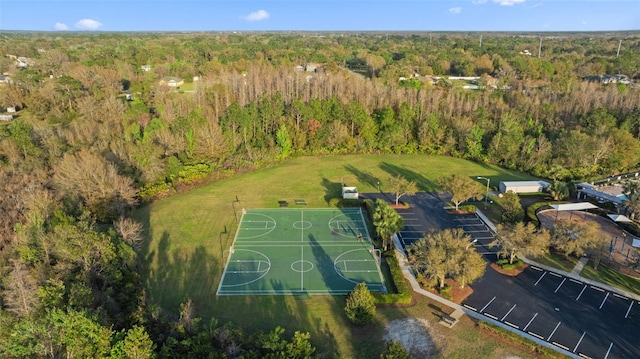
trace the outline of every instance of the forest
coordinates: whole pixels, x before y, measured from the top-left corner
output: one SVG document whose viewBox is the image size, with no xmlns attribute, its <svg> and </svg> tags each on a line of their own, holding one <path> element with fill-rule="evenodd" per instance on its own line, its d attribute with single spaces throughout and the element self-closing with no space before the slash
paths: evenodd
<svg viewBox="0 0 640 359">
<path fill-rule="evenodd" d="M 136 249 L 143 237 L 143 226 L 128 217 L 131 209 L 177 192 L 302 155 L 372 154 L 377 153 L 446 155 L 500 166 L 551 180 L 586 181 L 638 169 L 640 155 L 640 33 L 253 33 L 45 33 L 1 32 L 0 37 L 0 112 L 11 114 L 12 120 L 0 122 L 0 279 L 0 357 L 102 357 L 198 356 L 197 350 L 220 353 L 218 357 L 234 356 L 242 345 L 245 357 L 260 357 L 277 352 L 304 357 L 313 351 L 304 332 L 283 336 L 282 327 L 258 338 L 245 338 L 238 327 L 194 321 L 189 303 L 185 303 L 178 318 L 169 318 L 146 306 L 136 262 Z M 592 80 L 596 75 L 623 74 L 631 81 L 607 83 Z M 180 86 L 167 86 L 167 79 L 181 80 Z"/>
</svg>

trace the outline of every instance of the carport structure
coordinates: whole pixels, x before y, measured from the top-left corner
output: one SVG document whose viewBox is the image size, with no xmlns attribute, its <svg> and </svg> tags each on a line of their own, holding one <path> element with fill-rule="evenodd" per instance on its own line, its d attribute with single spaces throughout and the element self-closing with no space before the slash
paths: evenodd
<svg viewBox="0 0 640 359">
<path fill-rule="evenodd" d="M 598 208 L 598 207 L 588 202 L 578 202 L 580 203 L 557 204 L 551 205 L 549 206 L 556 210 L 556 220 L 558 217 L 558 213 L 561 211 L 569 211 L 570 215 L 569 219 L 570 219 L 574 211 L 585 211 L 589 209 L 594 209 Z"/>
</svg>

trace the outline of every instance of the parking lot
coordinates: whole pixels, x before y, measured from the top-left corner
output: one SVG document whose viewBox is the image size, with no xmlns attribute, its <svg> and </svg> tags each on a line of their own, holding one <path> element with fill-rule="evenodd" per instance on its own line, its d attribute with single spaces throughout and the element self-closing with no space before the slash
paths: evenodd
<svg viewBox="0 0 640 359">
<path fill-rule="evenodd" d="M 640 351 L 640 304 L 635 300 L 532 265 L 516 277 L 507 277 L 490 273 L 473 286 L 475 292 L 463 302 L 464 306 L 494 320 L 501 322 L 523 332 L 585 358 L 637 358 Z"/>
<path fill-rule="evenodd" d="M 640 302 L 552 271 L 531 265 L 516 277 L 502 275 L 488 267 L 484 276 L 472 285 L 474 293 L 461 303 L 468 309 L 475 311 L 487 318 L 499 322 L 527 335 L 549 343 L 577 356 L 585 358 L 640 358 Z M 441 230 L 448 228 L 461 228 L 475 240 L 474 247 L 488 262 L 496 260 L 496 249 L 489 246 L 493 239 L 493 233 L 476 214 L 450 215 L 443 209 L 444 201 L 436 194 L 419 194 L 403 200 L 410 204 L 410 208 L 397 210 L 406 223 L 400 234 L 403 245 L 407 246 L 419 239 L 430 229 Z"/>
</svg>

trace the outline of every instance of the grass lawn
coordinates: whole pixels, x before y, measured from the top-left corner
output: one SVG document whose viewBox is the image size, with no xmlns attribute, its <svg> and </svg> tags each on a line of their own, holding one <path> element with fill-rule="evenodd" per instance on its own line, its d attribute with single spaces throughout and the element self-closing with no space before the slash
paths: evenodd
<svg viewBox="0 0 640 359">
<path fill-rule="evenodd" d="M 561 254 L 551 251 L 548 255 L 538 258 L 533 259 L 538 263 L 562 270 L 566 272 L 571 272 L 577 263 L 579 258 L 572 257 L 568 257 L 568 258 Z"/>
<path fill-rule="evenodd" d="M 597 269 L 594 269 L 594 263 L 590 260 L 587 265 L 583 269 L 580 274 L 583 277 L 590 279 L 622 289 L 632 293 L 640 295 L 640 279 L 633 278 L 610 269 L 600 264 Z"/>
<path fill-rule="evenodd" d="M 248 333 L 258 330 L 270 330 L 279 325 L 286 329 L 289 336 L 296 330 L 310 332 L 313 344 L 328 357 L 335 356 L 361 358 L 377 357 L 383 348 L 382 337 L 385 321 L 410 316 L 430 316 L 429 304 L 422 303 L 410 308 L 381 308 L 378 315 L 380 323 L 364 329 L 351 328 L 343 312 L 344 296 L 315 296 L 298 298 L 294 296 L 214 296 L 236 228 L 236 214 L 244 208 L 276 208 L 280 200 L 288 201 L 290 207 L 296 207 L 294 200 L 305 199 L 307 208 L 326 207 L 329 199 L 341 195 L 341 182 L 358 187 L 360 192 L 376 192 L 378 180 L 383 191 L 390 176 L 400 175 L 416 182 L 420 191 L 434 191 L 436 178 L 453 173 L 491 178 L 492 183 L 504 180 L 530 180 L 530 176 L 491 166 L 448 157 L 411 155 L 377 155 L 351 156 L 302 157 L 288 160 L 280 164 L 224 180 L 152 203 L 137 210 L 134 216 L 144 225 L 146 240 L 140 251 L 142 272 L 149 304 L 177 317 L 180 304 L 191 298 L 198 316 L 208 320 L 212 315 L 222 323 L 231 321 Z M 463 333 L 472 339 L 446 338 L 457 346 L 444 345 L 442 349 L 443 357 L 470 357 L 466 354 L 489 353 L 485 357 L 494 357 L 498 350 L 505 350 L 493 340 L 484 337 L 478 344 L 475 339 L 478 335 L 472 323 L 468 326 L 462 325 L 444 333 Z M 435 316 L 431 316 L 433 326 L 437 327 Z"/>
</svg>

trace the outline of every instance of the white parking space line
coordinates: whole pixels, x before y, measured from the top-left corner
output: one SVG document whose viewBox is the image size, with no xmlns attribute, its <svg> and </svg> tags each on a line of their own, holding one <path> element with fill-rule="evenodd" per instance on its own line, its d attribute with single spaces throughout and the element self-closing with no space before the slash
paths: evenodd
<svg viewBox="0 0 640 359">
<path fill-rule="evenodd" d="M 482 313 L 486 316 L 495 320 L 497 320 L 499 319 L 495 316 L 491 314 L 487 313 Z"/>
<path fill-rule="evenodd" d="M 561 275 L 553 272 L 549 272 L 549 274 L 550 274 L 557 277 L 561 277 Z"/>
<path fill-rule="evenodd" d="M 593 359 L 593 358 L 581 353 L 578 354 L 578 355 L 583 358 L 588 359 Z"/>
<path fill-rule="evenodd" d="M 405 230 L 401 231 L 401 233 L 423 233 L 423 231 L 403 231 Z"/>
<path fill-rule="evenodd" d="M 558 323 L 548 338 L 547 341 L 550 341 L 551 338 L 556 331 L 559 326 L 561 323 L 562 322 L 558 322 Z"/>
<path fill-rule="evenodd" d="M 626 300 L 630 299 L 626 297 L 618 294 L 617 293 L 613 293 L 614 296 L 625 300 Z"/>
<path fill-rule="evenodd" d="M 613 342 L 611 342 L 611 343 L 604 358 L 605 359 L 609 358 L 608 357 L 608 355 L 609 355 L 613 345 Z"/>
<path fill-rule="evenodd" d="M 520 328 L 516 325 L 507 321 L 504 322 L 504 323 L 516 329 L 518 329 Z"/>
<path fill-rule="evenodd" d="M 541 336 L 533 332 L 529 331 L 528 333 L 531 335 L 536 337 L 542 340 L 543 340 L 545 339 Z"/>
<path fill-rule="evenodd" d="M 571 279 L 569 280 L 577 284 L 583 284 L 583 283 L 579 281 L 574 279 Z"/>
<path fill-rule="evenodd" d="M 534 284 L 534 286 L 538 286 L 537 285 L 540 281 L 547 273 L 546 271 L 545 271 Z"/>
<path fill-rule="evenodd" d="M 504 321 L 505 319 L 511 312 L 516 306 L 516 304 L 514 304 L 508 312 L 502 317 L 501 321 Z"/>
<path fill-rule="evenodd" d="M 556 292 L 561 288 L 562 284 L 566 281 L 567 278 L 565 278 L 567 277 L 563 278 L 562 282 L 560 283 L 554 292 L 554 293 L 558 293 Z"/>
<path fill-rule="evenodd" d="M 634 303 L 634 301 L 631 301 L 631 302 L 627 311 L 625 315 L 625 319 L 627 318 Z"/>
<path fill-rule="evenodd" d="M 551 343 L 567 351 L 569 351 L 569 348 L 565 346 L 554 341 L 554 342 Z"/>
<path fill-rule="evenodd" d="M 601 292 L 604 292 L 604 289 L 598 288 L 600 287 L 590 286 L 591 288 L 597 290 Z"/>
<path fill-rule="evenodd" d="M 496 296 L 495 296 L 478 312 L 482 313 L 496 298 Z"/>
<path fill-rule="evenodd" d="M 585 331 L 580 338 L 573 350 L 574 354 L 575 353 L 579 345 L 583 339 L 587 332 Z"/>
<path fill-rule="evenodd" d="M 583 293 L 587 287 L 588 285 L 585 284 L 583 288 L 577 297 L 576 296 L 576 301 L 579 300 Z"/>
<path fill-rule="evenodd" d="M 480 237 L 474 236 L 474 239 L 481 240 L 489 239 L 493 240 L 494 238 L 493 236 L 489 237 Z"/>
<path fill-rule="evenodd" d="M 610 293 L 611 292 L 607 292 L 607 293 L 600 306 L 599 309 L 603 309 L 602 308 L 604 305 Z"/>
<path fill-rule="evenodd" d="M 418 221 L 421 219 L 417 218 L 404 218 L 403 216 L 403 220 L 406 221 Z"/>
<path fill-rule="evenodd" d="M 536 317 L 537 317 L 538 313 L 536 312 L 527 324 L 523 329 L 523 331 L 527 331 L 526 330 Z"/>
<path fill-rule="evenodd" d="M 542 271 L 544 270 L 540 268 L 535 266 L 531 266 L 530 268 L 538 271 Z"/>
<path fill-rule="evenodd" d="M 477 310 L 476 308 L 466 304 L 463 305 L 463 306 L 474 311 L 478 311 Z"/>
</svg>

